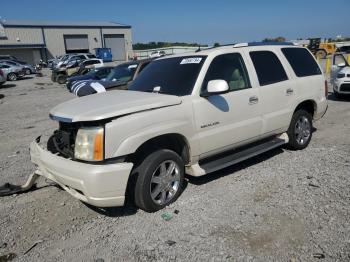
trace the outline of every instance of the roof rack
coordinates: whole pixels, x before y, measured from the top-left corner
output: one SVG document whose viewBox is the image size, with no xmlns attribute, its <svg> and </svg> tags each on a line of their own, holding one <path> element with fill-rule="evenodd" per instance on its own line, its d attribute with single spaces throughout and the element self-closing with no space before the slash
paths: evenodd
<svg viewBox="0 0 350 262">
<path fill-rule="evenodd" d="M 247 46 L 258 46 L 273 45 L 289 45 L 287 46 L 295 45 L 294 43 L 290 42 L 252 42 L 247 44 L 249 45 Z"/>
<path fill-rule="evenodd" d="M 250 42 L 248 43 L 237 43 L 221 45 L 216 47 L 212 47 L 201 49 L 200 48 L 195 51 L 196 52 L 198 52 L 206 50 L 214 49 L 223 47 L 227 47 L 231 46 L 234 48 L 244 47 L 253 46 L 272 46 L 270 45 L 277 46 L 293 46 L 298 45 L 297 43 L 289 42 Z"/>
</svg>

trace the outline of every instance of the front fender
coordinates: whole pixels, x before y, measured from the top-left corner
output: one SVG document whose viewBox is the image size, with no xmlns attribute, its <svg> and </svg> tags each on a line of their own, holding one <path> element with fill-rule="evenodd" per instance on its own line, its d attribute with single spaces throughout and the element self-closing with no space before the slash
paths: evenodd
<svg viewBox="0 0 350 262">
<path fill-rule="evenodd" d="M 133 114 L 118 118 L 106 124 L 105 131 L 105 156 L 107 159 L 132 154 L 144 143 L 149 140 L 158 136 L 168 134 L 179 134 L 186 138 L 191 148 L 191 153 L 195 155 L 199 148 L 193 138 L 194 136 L 194 128 L 191 107 L 182 105 L 174 107 L 172 106 Z"/>
<path fill-rule="evenodd" d="M 156 126 L 149 126 L 143 129 L 138 132 L 133 134 L 123 141 L 119 146 L 117 150 L 113 153 L 112 157 L 127 155 L 135 152 L 142 144 L 151 139 L 162 135 L 169 134 L 173 134 L 175 133 L 187 137 L 188 132 L 186 130 L 188 127 L 188 123 L 184 121 L 175 121 L 177 122 L 171 121 L 173 122 L 163 122 Z"/>
</svg>

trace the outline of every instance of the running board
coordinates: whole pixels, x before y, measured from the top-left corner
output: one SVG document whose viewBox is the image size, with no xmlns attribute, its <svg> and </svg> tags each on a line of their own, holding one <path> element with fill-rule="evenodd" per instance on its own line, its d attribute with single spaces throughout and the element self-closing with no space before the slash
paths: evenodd
<svg viewBox="0 0 350 262">
<path fill-rule="evenodd" d="M 249 147 L 243 147 L 243 149 L 233 150 L 231 154 L 227 153 L 216 157 L 212 157 L 212 160 L 203 160 L 196 164 L 186 168 L 186 172 L 190 175 L 195 176 L 200 176 L 222 169 L 250 158 L 278 147 L 284 144 L 288 143 L 288 137 L 286 133 L 284 133 L 279 136 L 271 139 L 256 143 Z"/>
</svg>

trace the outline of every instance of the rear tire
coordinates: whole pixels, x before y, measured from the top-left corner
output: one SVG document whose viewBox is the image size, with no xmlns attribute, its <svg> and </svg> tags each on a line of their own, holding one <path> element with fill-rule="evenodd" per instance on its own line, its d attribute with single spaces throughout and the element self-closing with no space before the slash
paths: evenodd
<svg viewBox="0 0 350 262">
<path fill-rule="evenodd" d="M 184 179 L 184 165 L 183 161 L 178 154 L 173 151 L 166 149 L 160 149 L 148 155 L 133 171 L 133 175 L 136 175 L 134 193 L 134 199 L 135 205 L 147 212 L 155 212 L 174 202 L 180 195 L 183 189 Z"/>
<path fill-rule="evenodd" d="M 313 130 L 312 121 L 312 115 L 308 112 L 302 109 L 300 109 L 294 113 L 288 130 L 287 133 L 289 138 L 289 142 L 287 145 L 288 148 L 294 150 L 301 150 L 307 147 L 311 140 L 312 136 L 312 128 Z"/>
</svg>

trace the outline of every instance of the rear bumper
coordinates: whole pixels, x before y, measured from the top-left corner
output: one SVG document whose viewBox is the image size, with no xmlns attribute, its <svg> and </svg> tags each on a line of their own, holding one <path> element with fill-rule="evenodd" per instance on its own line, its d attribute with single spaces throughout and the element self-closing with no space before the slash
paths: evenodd
<svg viewBox="0 0 350 262">
<path fill-rule="evenodd" d="M 314 115 L 314 120 L 318 120 L 322 118 L 325 114 L 328 108 L 328 100 L 325 98 L 327 97 L 323 97 L 317 104 L 317 109 Z"/>
<path fill-rule="evenodd" d="M 131 163 L 106 164 L 96 165 L 74 161 L 55 155 L 48 151 L 43 149 L 39 144 L 40 138 L 38 138 L 30 144 L 30 149 L 31 161 L 36 164 L 41 175 L 57 183 L 65 190 L 77 199 L 95 206 L 101 207 L 122 206 L 124 205 L 126 189 L 128 180 L 133 164 Z"/>
</svg>

